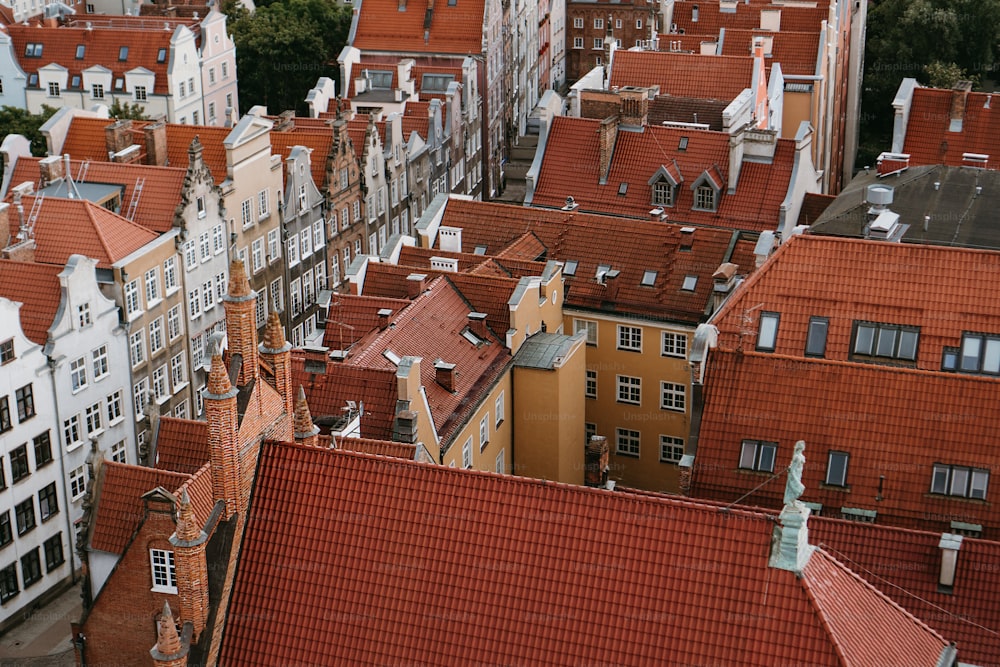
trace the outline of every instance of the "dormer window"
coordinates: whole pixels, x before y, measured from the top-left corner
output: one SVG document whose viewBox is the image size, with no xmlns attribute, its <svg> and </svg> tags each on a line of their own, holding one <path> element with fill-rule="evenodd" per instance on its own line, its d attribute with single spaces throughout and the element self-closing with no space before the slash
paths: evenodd
<svg viewBox="0 0 1000 667">
<path fill-rule="evenodd" d="M 659 181 L 653 185 L 653 191 L 652 204 L 658 206 L 672 207 L 674 203 L 676 188 L 675 186 L 666 181 Z"/>
<path fill-rule="evenodd" d="M 712 211 L 716 210 L 716 193 L 714 189 L 707 185 L 701 185 L 695 191 L 695 197 L 694 208 L 701 210 L 708 210 Z"/>
<path fill-rule="evenodd" d="M 672 207 L 675 203 L 677 190 L 683 179 L 676 161 L 672 161 L 669 165 L 661 165 L 648 182 L 652 189 L 651 204 L 658 207 Z"/>
<path fill-rule="evenodd" d="M 725 180 L 717 166 L 714 165 L 710 168 L 705 170 L 691 186 L 694 195 L 693 210 L 713 211 L 717 210 L 722 188 Z"/>
</svg>

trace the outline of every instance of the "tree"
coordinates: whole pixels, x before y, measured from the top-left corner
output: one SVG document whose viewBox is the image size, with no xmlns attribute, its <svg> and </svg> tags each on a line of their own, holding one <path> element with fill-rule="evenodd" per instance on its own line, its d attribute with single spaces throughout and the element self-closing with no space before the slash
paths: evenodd
<svg viewBox="0 0 1000 667">
<path fill-rule="evenodd" d="M 40 157 L 45 156 L 47 152 L 47 146 L 45 138 L 40 132 L 40 128 L 58 109 L 43 104 L 41 113 L 33 114 L 24 109 L 7 106 L 0 108 L 0 138 L 10 134 L 21 134 L 30 141 L 32 155 Z"/>
<path fill-rule="evenodd" d="M 269 4 L 259 3 L 255 13 L 245 14 L 232 2 L 233 20 L 231 29 L 236 48 L 241 113 L 256 104 L 266 105 L 272 114 L 291 108 L 302 114 L 306 113 L 305 97 L 320 76 L 339 79 L 336 59 L 346 42 L 352 16 L 350 7 L 338 6 L 328 0 L 276 0 Z"/>
<path fill-rule="evenodd" d="M 978 77 L 969 75 L 965 70 L 954 63 L 948 63 L 934 62 L 922 68 L 927 76 L 929 86 L 937 88 L 951 88 L 960 81 L 965 80 L 972 81 L 974 85 L 978 85 Z"/>
<path fill-rule="evenodd" d="M 144 113 L 144 109 L 137 103 L 121 102 L 116 98 L 113 103 L 109 108 L 109 114 L 110 118 L 117 119 L 146 120 L 147 118 Z"/>
</svg>

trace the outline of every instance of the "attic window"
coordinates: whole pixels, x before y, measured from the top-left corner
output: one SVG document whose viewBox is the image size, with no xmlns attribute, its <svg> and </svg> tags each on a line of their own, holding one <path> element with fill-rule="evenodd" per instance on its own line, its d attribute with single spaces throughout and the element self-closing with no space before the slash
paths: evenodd
<svg viewBox="0 0 1000 667">
<path fill-rule="evenodd" d="M 401 357 L 390 349 L 387 348 L 382 354 L 387 359 L 395 365 L 398 366 L 401 360 Z"/>
<path fill-rule="evenodd" d="M 610 265 L 606 265 L 600 264 L 602 265 L 598 265 L 595 275 L 599 280 L 608 273 L 611 269 Z"/>
<path fill-rule="evenodd" d="M 474 250 L 474 254 L 482 256 L 486 254 L 487 249 L 487 245 L 477 245 Z"/>
<path fill-rule="evenodd" d="M 124 86 L 124 79 L 122 78 L 116 78 L 114 82 L 114 90 L 122 90 Z"/>
<path fill-rule="evenodd" d="M 698 275 L 686 275 L 683 282 L 682 286 L 682 290 L 687 291 L 694 291 L 696 287 L 698 280 Z"/>
<path fill-rule="evenodd" d="M 463 338 L 464 338 L 472 344 L 479 347 L 484 341 L 477 336 L 470 330 L 466 329 L 461 334 Z"/>
<path fill-rule="evenodd" d="M 119 54 L 118 59 L 120 61 L 126 61 L 128 57 L 129 47 L 127 46 L 121 46 L 119 50 Z"/>
<path fill-rule="evenodd" d="M 71 80 L 71 89 L 79 89 L 81 85 L 81 79 L 80 75 L 74 75 Z"/>
<path fill-rule="evenodd" d="M 156 63 L 164 63 L 166 60 L 167 48 L 160 48 L 157 53 Z"/>
<path fill-rule="evenodd" d="M 38 77 L 37 73 L 33 73 L 29 75 L 29 81 L 28 85 L 32 87 L 36 87 L 38 83 Z"/>
<path fill-rule="evenodd" d="M 618 195 L 623 196 L 627 193 L 628 184 L 627 182 L 623 182 L 619 184 Z"/>
<path fill-rule="evenodd" d="M 365 76 L 368 80 L 371 89 L 379 89 L 390 90 L 392 87 L 392 81 L 393 75 L 392 71 L 369 70 L 365 70 Z"/>
<path fill-rule="evenodd" d="M 43 44 L 37 43 L 30 43 L 26 44 L 24 56 L 27 57 L 35 57 L 37 58 L 42 56 Z"/>
<path fill-rule="evenodd" d="M 564 276 L 575 276 L 577 269 L 578 265 L 578 261 L 574 260 L 567 260 L 564 266 L 563 272 Z"/>
<path fill-rule="evenodd" d="M 449 74 L 423 74 L 421 81 L 421 90 L 429 92 L 432 91 L 438 91 L 443 92 L 447 90 L 449 84 L 454 80 L 454 76 Z M 449 4 L 453 4 L 451 1 Z"/>
<path fill-rule="evenodd" d="M 664 179 L 653 184 L 652 189 L 652 204 L 656 206 L 661 206 L 673 207 L 675 199 L 676 187 Z"/>
<path fill-rule="evenodd" d="M 678 150 L 685 151 L 688 145 L 688 137 L 681 137 L 678 146 Z"/>
<path fill-rule="evenodd" d="M 710 185 L 702 185 L 696 188 L 695 193 L 694 209 L 698 210 L 715 211 L 717 206 L 716 201 L 716 192 Z"/>
<path fill-rule="evenodd" d="M 648 270 L 644 272 L 643 277 L 641 281 L 641 286 L 654 286 L 658 273 L 657 271 Z"/>
<path fill-rule="evenodd" d="M 75 58 L 78 59 L 83 59 L 85 54 L 86 47 L 82 44 L 78 45 L 77 44 Z"/>
</svg>

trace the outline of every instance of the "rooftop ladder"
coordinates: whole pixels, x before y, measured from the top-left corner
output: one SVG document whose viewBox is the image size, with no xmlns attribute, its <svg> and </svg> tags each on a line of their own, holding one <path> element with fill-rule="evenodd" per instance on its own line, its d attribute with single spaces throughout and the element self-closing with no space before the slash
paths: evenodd
<svg viewBox="0 0 1000 667">
<path fill-rule="evenodd" d="M 138 206 L 144 184 L 144 178 L 138 177 L 132 192 L 132 196 L 129 205 L 128 211 L 125 217 L 129 220 L 133 222 L 136 210 Z"/>
</svg>

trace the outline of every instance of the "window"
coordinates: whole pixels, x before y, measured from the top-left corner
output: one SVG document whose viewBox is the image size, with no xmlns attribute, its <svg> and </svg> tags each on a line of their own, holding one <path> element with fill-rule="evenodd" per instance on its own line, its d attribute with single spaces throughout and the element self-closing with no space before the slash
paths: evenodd
<svg viewBox="0 0 1000 667">
<path fill-rule="evenodd" d="M 102 407 L 100 401 L 86 408 L 85 413 L 85 421 L 88 434 L 92 435 L 103 430 L 101 418 L 102 412 Z"/>
<path fill-rule="evenodd" d="M 828 319 L 823 317 L 811 317 L 809 323 L 805 352 L 806 356 L 823 357 L 825 353 L 825 349 L 828 327 Z"/>
<path fill-rule="evenodd" d="M 134 367 L 144 362 L 145 360 L 145 343 L 144 330 L 141 329 L 130 336 L 130 349 L 132 360 L 132 366 Z"/>
<path fill-rule="evenodd" d="M 505 450 L 501 449 L 498 453 L 495 460 L 495 471 L 500 474 L 506 474 L 505 455 Z"/>
<path fill-rule="evenodd" d="M 743 440 L 742 447 L 739 463 L 739 468 L 750 470 L 768 472 L 773 472 L 777 443 L 752 440 Z"/>
<path fill-rule="evenodd" d="M 251 199 L 246 199 L 241 203 L 242 223 L 244 228 L 245 228 L 253 224 L 252 213 L 252 203 Z"/>
<path fill-rule="evenodd" d="M 146 404 L 149 387 L 149 378 L 145 377 L 136 382 L 133 388 L 133 404 L 136 420 L 140 420 L 144 417 L 144 413 Z"/>
<path fill-rule="evenodd" d="M 186 368 L 183 354 L 178 354 L 172 358 L 170 363 L 171 371 L 171 379 L 175 392 L 177 391 L 178 387 L 186 382 Z"/>
<path fill-rule="evenodd" d="M 283 290 L 282 279 L 278 278 L 271 283 L 270 288 L 270 297 L 272 310 L 276 312 L 283 312 Z"/>
<path fill-rule="evenodd" d="M 252 249 L 251 256 L 253 273 L 257 273 L 263 270 L 265 264 L 264 257 L 264 238 L 259 238 L 254 240 L 251 247 Z"/>
<path fill-rule="evenodd" d="M 312 254 L 312 241 L 310 229 L 305 229 L 300 232 L 301 256 L 303 259 Z"/>
<path fill-rule="evenodd" d="M 760 316 L 756 349 L 760 351 L 775 351 L 776 339 L 780 316 L 778 313 L 763 312 Z"/>
<path fill-rule="evenodd" d="M 597 377 L 598 371 L 596 370 L 587 369 L 586 372 L 585 398 L 597 399 Z"/>
<path fill-rule="evenodd" d="M 9 399 L 6 395 L 0 398 L 0 432 L 6 431 L 12 429 L 12 421 L 9 406 Z"/>
<path fill-rule="evenodd" d="M 698 210 L 707 210 L 712 211 L 716 210 L 716 192 L 711 186 L 705 185 L 700 185 L 695 191 L 695 195 L 694 208 Z"/>
<path fill-rule="evenodd" d="M 645 270 L 640 284 L 643 286 L 654 287 L 658 275 L 658 271 L 649 270 Z"/>
<path fill-rule="evenodd" d="M 139 291 L 138 280 L 134 280 L 126 283 L 124 290 L 126 310 L 126 315 L 131 319 L 132 316 L 140 312 Z"/>
<path fill-rule="evenodd" d="M 255 306 L 255 314 L 256 326 L 259 328 L 263 326 L 266 322 L 267 313 L 266 306 L 266 294 L 262 292 L 257 295 Z"/>
<path fill-rule="evenodd" d="M 846 483 L 849 458 L 849 452 L 830 451 L 828 454 L 828 465 L 826 475 L 825 483 L 829 485 L 845 487 Z"/>
<path fill-rule="evenodd" d="M 104 99 L 104 86 L 101 84 L 92 84 L 92 99 Z"/>
<path fill-rule="evenodd" d="M 212 233 L 213 241 L 213 253 L 217 255 L 225 250 L 225 242 L 224 229 L 222 224 L 218 224 L 213 227 Z"/>
<path fill-rule="evenodd" d="M 504 393 L 502 390 L 495 400 L 495 428 L 499 427 L 505 419 L 505 398 Z"/>
<path fill-rule="evenodd" d="M 120 61 L 126 61 L 128 57 L 129 47 L 127 46 L 121 46 L 119 50 L 119 54 L 118 59 Z"/>
<path fill-rule="evenodd" d="M 303 306 L 307 307 L 313 304 L 314 300 L 314 283 L 313 272 L 311 269 L 304 272 L 302 278 Z"/>
<path fill-rule="evenodd" d="M 179 337 L 183 332 L 180 311 L 181 306 L 179 304 L 174 306 L 168 311 L 167 320 L 167 328 L 169 341 L 172 341 Z"/>
<path fill-rule="evenodd" d="M 197 264 L 197 254 L 195 242 L 192 239 L 184 243 L 184 250 L 185 270 L 191 270 Z"/>
<path fill-rule="evenodd" d="M 221 74 L 223 79 L 228 78 L 228 63 L 224 62 L 221 65 Z M 232 107 L 231 96 L 227 96 L 227 106 Z"/>
<path fill-rule="evenodd" d="M 219 272 L 215 278 L 215 289 L 216 297 L 219 302 L 222 302 L 227 292 L 226 277 L 224 272 Z"/>
<path fill-rule="evenodd" d="M 43 522 L 59 512 L 58 502 L 55 482 L 54 481 L 39 491 L 39 511 L 42 523 Z"/>
<path fill-rule="evenodd" d="M 21 445 L 13 450 L 9 453 L 12 481 L 15 483 L 25 478 L 30 474 L 30 470 L 27 453 L 27 445 Z"/>
<path fill-rule="evenodd" d="M 38 548 L 36 547 L 21 558 L 21 563 L 22 577 L 25 589 L 38 582 L 42 577 Z"/>
<path fill-rule="evenodd" d="M 298 238 L 293 235 L 287 240 L 287 258 L 288 266 L 296 266 L 299 262 L 299 251 Z"/>
<path fill-rule="evenodd" d="M 50 433 L 48 430 L 33 438 L 33 445 L 35 464 L 36 470 L 51 462 L 53 459 L 51 448 L 51 442 Z"/>
<path fill-rule="evenodd" d="M 472 469 L 472 437 L 470 436 L 463 445 L 462 450 L 462 465 L 464 469 Z"/>
<path fill-rule="evenodd" d="M 16 390 L 15 395 L 18 414 L 19 422 L 23 422 L 35 416 L 35 409 L 33 399 L 33 387 L 31 383 Z"/>
<path fill-rule="evenodd" d="M 993 336 L 982 334 L 964 333 L 962 339 L 959 369 L 964 372 L 991 374 L 1000 374 L 1000 336 Z"/>
<path fill-rule="evenodd" d="M 683 358 L 686 358 L 687 342 L 687 338 L 686 334 L 669 332 L 662 332 L 661 337 L 661 355 Z"/>
<path fill-rule="evenodd" d="M 180 99 L 186 97 L 186 84 L 182 80 L 179 84 L 179 88 L 178 90 Z M 181 124 L 184 124 L 184 120 L 182 118 Z"/>
<path fill-rule="evenodd" d="M 698 275 L 686 275 L 684 278 L 681 290 L 686 291 L 693 292 L 697 285 L 698 279 Z"/>
<path fill-rule="evenodd" d="M 673 410 L 683 412 L 686 408 L 686 387 L 682 384 L 667 382 L 661 382 L 661 409 Z"/>
<path fill-rule="evenodd" d="M 621 19 L 616 19 L 615 22 L 615 28 L 617 29 L 621 29 L 622 27 L 622 23 Z"/>
<path fill-rule="evenodd" d="M 573 48 L 576 49 L 582 49 L 583 47 L 583 38 L 581 37 L 575 37 L 573 40 Z"/>
<path fill-rule="evenodd" d="M 0 603 L 4 603 L 16 596 L 19 592 L 18 582 L 16 568 L 16 564 L 12 564 L 0 570 Z"/>
<path fill-rule="evenodd" d="M 87 376 L 87 366 L 85 357 L 81 357 L 70 362 L 70 367 L 72 390 L 75 393 L 86 387 L 88 383 Z"/>
<path fill-rule="evenodd" d="M 313 248 L 317 250 L 325 245 L 323 221 L 319 220 L 313 223 Z"/>
<path fill-rule="evenodd" d="M 269 197 L 267 189 L 262 189 L 258 195 L 258 210 L 260 219 L 266 218 L 269 214 Z"/>
<path fill-rule="evenodd" d="M 188 419 L 188 400 L 185 399 L 176 405 L 174 409 L 174 417 L 180 419 Z"/>
<path fill-rule="evenodd" d="M 86 484 L 85 467 L 82 465 L 70 472 L 70 492 L 73 501 L 77 500 L 83 496 L 86 490 Z"/>
<path fill-rule="evenodd" d="M 199 235 L 199 245 L 201 261 L 204 262 L 208 261 L 212 255 L 212 250 L 210 238 L 210 232 L 206 231 Z"/>
<path fill-rule="evenodd" d="M 639 405 L 641 401 L 641 378 L 628 376 L 617 375 L 617 402 L 624 403 Z"/>
<path fill-rule="evenodd" d="M 147 309 L 151 307 L 161 300 L 161 296 L 159 284 L 159 272 L 158 267 L 154 267 L 145 273 L 146 301 L 146 305 Z"/>
<path fill-rule="evenodd" d="M 216 119 L 216 106 L 214 101 L 208 103 L 208 119 L 209 123 L 213 123 Z"/>
<path fill-rule="evenodd" d="M 637 19 L 636 22 L 636 29 L 642 29 L 642 19 Z"/>
<path fill-rule="evenodd" d="M 275 261 L 281 257 L 281 247 L 279 234 L 279 230 L 275 229 L 268 232 L 267 238 L 268 250 L 268 259 L 269 263 Z"/>
<path fill-rule="evenodd" d="M 202 284 L 202 294 L 203 308 L 206 312 L 213 308 L 215 303 L 215 299 L 213 289 L 213 284 L 212 279 Z"/>
<path fill-rule="evenodd" d="M 78 324 L 81 329 L 85 328 L 91 325 L 92 321 L 89 302 L 78 306 L 77 308 Z"/>
<path fill-rule="evenodd" d="M 162 365 L 154 370 L 152 376 L 152 386 L 153 396 L 157 399 L 161 399 L 168 396 L 168 390 L 166 372 L 166 365 Z"/>
<path fill-rule="evenodd" d="M 51 97 L 60 97 L 60 84 L 57 82 L 48 82 L 48 95 Z"/>
<path fill-rule="evenodd" d="M 151 322 L 149 327 L 150 347 L 150 353 L 152 357 L 164 348 L 163 325 L 163 316 L 160 316 Z"/>
<path fill-rule="evenodd" d="M 92 367 L 95 381 L 98 381 L 109 374 L 109 359 L 107 345 L 103 345 L 92 351 Z"/>
<path fill-rule="evenodd" d="M 616 428 L 616 454 L 623 455 L 638 457 L 640 452 L 640 432 L 628 429 Z"/>
<path fill-rule="evenodd" d="M 291 311 L 293 317 L 297 316 L 301 311 L 302 306 L 301 295 L 301 281 L 297 278 L 291 282 L 290 287 Z"/>
<path fill-rule="evenodd" d="M 667 463 L 679 463 L 684 454 L 684 439 L 672 436 L 660 435 L 660 448 L 659 461 Z"/>
<path fill-rule="evenodd" d="M 123 410 L 123 393 L 120 389 L 107 396 L 107 414 L 109 425 L 115 423 L 124 417 Z"/>
<path fill-rule="evenodd" d="M 18 535 L 23 535 L 36 527 L 36 523 L 33 497 L 29 498 L 15 506 L 15 513 Z"/>
<path fill-rule="evenodd" d="M 581 17 L 577 17 L 573 19 L 573 27 L 577 29 L 582 29 L 584 26 L 584 19 Z"/>
<path fill-rule="evenodd" d="M 13 338 L 0 342 L 0 363 L 6 364 L 14 360 L 15 357 L 14 352 Z"/>
<path fill-rule="evenodd" d="M 209 68 L 208 75 L 209 73 L 209 81 L 210 85 L 214 85 L 216 81 L 216 74 L 214 66 L 213 68 Z"/>
<path fill-rule="evenodd" d="M 85 49 L 86 51 L 85 45 L 81 44 L 76 46 L 75 59 L 83 59 L 85 55 Z"/>
<path fill-rule="evenodd" d="M 603 18 L 595 18 L 594 21 L 594 28 L 597 29 L 603 29 L 604 27 L 604 22 Z"/>
<path fill-rule="evenodd" d="M 137 101 L 147 101 L 147 90 L 146 86 L 135 85 L 133 90 L 134 100 Z"/>
<path fill-rule="evenodd" d="M 194 287 L 189 293 L 188 298 L 188 302 L 190 318 L 193 320 L 201 316 L 201 295 L 199 287 Z"/>
<path fill-rule="evenodd" d="M 204 358 L 203 337 L 199 334 L 191 338 L 192 361 L 193 365 L 196 370 L 202 368 L 204 364 Z"/>
<path fill-rule="evenodd" d="M 618 325 L 618 349 L 633 351 L 641 351 L 641 347 L 642 329 L 638 327 L 623 325 Z"/>
<path fill-rule="evenodd" d="M 127 463 L 126 446 L 126 442 L 122 440 L 114 444 L 111 449 L 111 459 L 116 462 L 123 463 Z"/>
<path fill-rule="evenodd" d="M 150 549 L 150 560 L 152 573 L 153 591 L 167 593 L 177 593 L 174 557 L 174 552 L 157 549 Z"/>
<path fill-rule="evenodd" d="M 13 538 L 13 534 L 9 510 L 5 510 L 0 516 L 0 546 L 4 546 L 10 543 Z"/>
<path fill-rule="evenodd" d="M 899 325 L 855 321 L 854 355 L 870 357 L 878 357 L 911 361 L 916 361 L 919 328 Z"/>
<path fill-rule="evenodd" d="M 586 341 L 587 345 L 597 346 L 598 322 L 590 320 L 574 319 L 574 334 L 585 330 L 587 335 Z"/>
<path fill-rule="evenodd" d="M 65 420 L 64 421 L 64 440 L 68 449 L 71 449 L 75 446 L 82 444 L 82 435 L 80 427 L 80 415 L 76 414 Z"/>
<path fill-rule="evenodd" d="M 481 451 L 489 443 L 489 427 L 488 425 L 489 417 L 488 413 L 481 418 L 479 426 L 479 439 Z"/>
<path fill-rule="evenodd" d="M 593 49 L 603 49 L 604 45 L 604 39 L 602 38 L 594 38 L 593 41 Z"/>
<path fill-rule="evenodd" d="M 46 540 L 43 544 L 46 566 L 46 571 L 51 572 L 65 562 L 62 540 L 62 532 Z"/>
<path fill-rule="evenodd" d="M 986 500 L 989 478 L 989 470 L 942 464 L 934 464 L 932 478 L 931 493 Z"/>
</svg>

